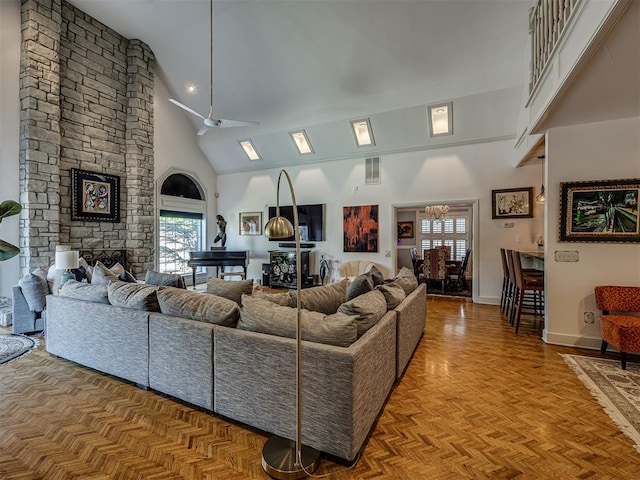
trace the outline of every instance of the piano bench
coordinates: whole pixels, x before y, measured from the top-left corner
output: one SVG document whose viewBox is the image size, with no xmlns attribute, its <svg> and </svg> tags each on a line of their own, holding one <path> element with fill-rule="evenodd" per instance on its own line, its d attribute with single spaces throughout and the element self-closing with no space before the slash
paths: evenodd
<svg viewBox="0 0 640 480">
<path fill-rule="evenodd" d="M 227 276 L 240 276 L 244 281 L 245 277 L 245 273 L 241 271 L 231 271 L 229 272 L 220 272 L 219 275 L 220 278 L 223 279 Z"/>
</svg>

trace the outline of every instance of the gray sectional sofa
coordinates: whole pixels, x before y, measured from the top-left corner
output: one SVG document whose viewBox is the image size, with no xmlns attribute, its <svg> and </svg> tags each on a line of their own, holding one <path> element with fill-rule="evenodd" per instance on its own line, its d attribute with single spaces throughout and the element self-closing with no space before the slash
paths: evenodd
<svg viewBox="0 0 640 480">
<path fill-rule="evenodd" d="M 172 396 L 223 416 L 265 431 L 289 438 L 295 436 L 295 339 L 154 312 L 130 309 L 104 303 L 95 303 L 76 298 L 49 295 L 47 299 L 46 348 L 52 354 Z M 423 333 L 426 315 L 426 287 L 422 283 L 394 309 L 389 311 L 371 328 L 347 348 L 308 341 L 302 342 L 303 382 L 302 440 L 304 444 L 349 461 L 355 459 L 395 383 L 401 376 Z"/>
</svg>

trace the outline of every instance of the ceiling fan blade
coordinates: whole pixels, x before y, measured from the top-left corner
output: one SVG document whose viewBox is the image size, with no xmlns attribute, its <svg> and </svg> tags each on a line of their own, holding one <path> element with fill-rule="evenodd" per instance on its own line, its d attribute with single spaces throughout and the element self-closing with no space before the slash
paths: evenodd
<svg viewBox="0 0 640 480">
<path fill-rule="evenodd" d="M 259 125 L 259 121 L 242 121 L 223 119 L 217 119 L 218 124 L 217 127 L 222 128 L 234 127 L 249 126 Z"/>
<path fill-rule="evenodd" d="M 204 135 L 211 127 L 204 125 L 197 133 L 197 135 L 200 136 Z"/>
<path fill-rule="evenodd" d="M 183 109 L 204 120 L 206 117 L 203 116 L 194 110 L 179 102 L 173 99 L 169 99 L 170 102 Z"/>
</svg>

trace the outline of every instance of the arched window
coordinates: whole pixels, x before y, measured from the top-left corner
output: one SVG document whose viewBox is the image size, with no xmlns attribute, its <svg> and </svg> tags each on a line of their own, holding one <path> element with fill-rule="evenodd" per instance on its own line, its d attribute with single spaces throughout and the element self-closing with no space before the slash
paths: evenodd
<svg viewBox="0 0 640 480">
<path fill-rule="evenodd" d="M 205 239 L 205 220 L 206 204 L 203 190 L 195 180 L 184 174 L 175 173 L 165 177 L 160 189 L 158 241 L 158 268 L 160 272 L 186 274 L 191 272 L 191 268 L 187 265 L 190 251 L 202 250 Z M 190 280 L 191 276 L 185 278 Z"/>
</svg>

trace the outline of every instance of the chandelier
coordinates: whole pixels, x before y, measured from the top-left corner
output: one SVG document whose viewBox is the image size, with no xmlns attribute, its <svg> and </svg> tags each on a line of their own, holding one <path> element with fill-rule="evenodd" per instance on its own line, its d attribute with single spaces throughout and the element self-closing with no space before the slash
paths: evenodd
<svg viewBox="0 0 640 480">
<path fill-rule="evenodd" d="M 446 217 L 449 210 L 449 205 L 429 205 L 425 207 L 425 214 L 427 219 L 432 220 L 444 220 Z"/>
</svg>

